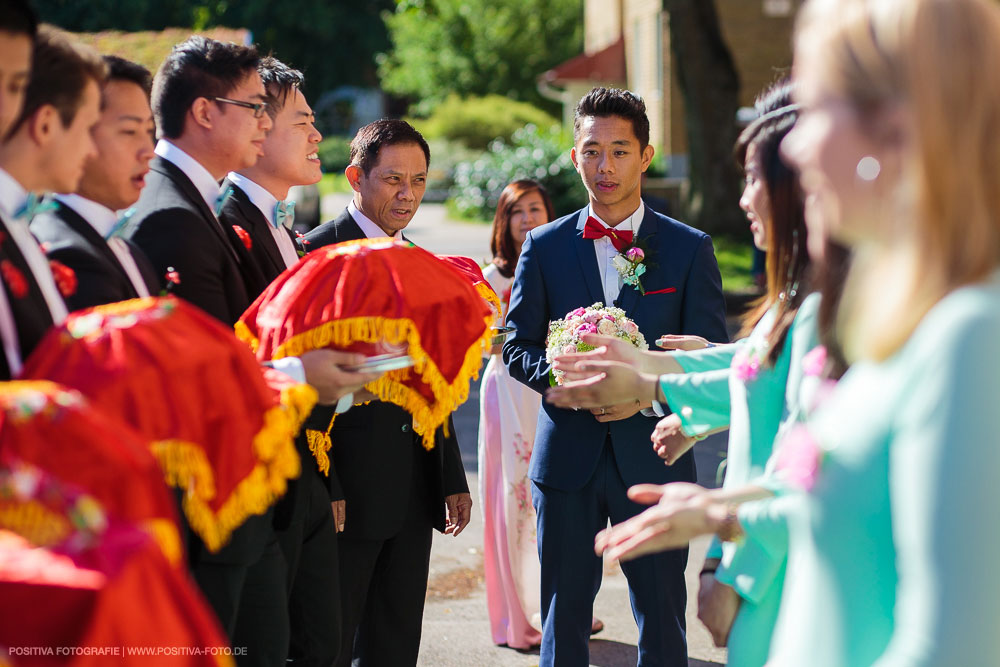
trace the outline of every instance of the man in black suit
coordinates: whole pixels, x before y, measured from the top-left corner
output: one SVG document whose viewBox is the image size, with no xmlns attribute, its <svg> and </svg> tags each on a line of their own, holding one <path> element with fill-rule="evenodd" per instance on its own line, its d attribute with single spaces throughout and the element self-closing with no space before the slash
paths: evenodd
<svg viewBox="0 0 1000 667">
<path fill-rule="evenodd" d="M 263 58 L 258 68 L 267 92 L 268 112 L 274 124 L 264 143 L 264 155 L 254 165 L 229 174 L 221 187 L 233 190 L 219 216 L 235 247 L 247 249 L 261 276 L 261 286 L 249 294 L 255 299 L 267 284 L 298 261 L 297 247 L 289 230 L 294 209 L 285 202 L 290 186 L 316 183 L 322 176 L 316 149 L 322 135 L 315 129 L 313 113 L 300 89 L 304 75 L 271 57 Z M 289 658 L 293 664 L 331 666 L 341 649 L 341 624 L 337 538 L 337 532 L 325 478 L 311 452 L 304 432 L 295 440 L 303 465 L 302 478 L 293 482 L 275 510 L 275 526 L 287 567 L 288 602 L 291 634 Z M 342 411 L 352 406 L 349 397 L 337 407 Z M 320 410 L 328 421 L 330 413 Z"/>
<path fill-rule="evenodd" d="M 140 195 L 153 153 L 153 120 L 149 102 L 151 75 L 144 67 L 115 56 L 104 56 L 109 75 L 102 89 L 102 110 L 100 122 L 91 131 L 98 154 L 88 160 L 76 194 L 56 195 L 58 206 L 54 211 L 35 216 L 29 227 L 50 259 L 69 267 L 76 275 L 76 289 L 65 297 L 68 307 L 73 310 L 134 298 L 154 295 L 159 292 L 159 280 L 150 262 L 136 245 L 112 235 L 118 224 L 117 212 L 133 205 Z"/>
<path fill-rule="evenodd" d="M 247 234 L 234 233 L 229 237 L 236 245 L 246 247 L 260 271 L 264 283 L 259 290 L 250 293 L 254 299 L 275 277 L 298 261 L 298 247 L 290 230 L 294 217 L 294 203 L 286 200 L 291 186 L 316 184 L 322 176 L 317 150 L 322 136 L 314 126 L 314 115 L 300 89 L 304 79 L 303 75 L 272 57 L 264 57 L 258 68 L 267 92 L 268 112 L 272 119 L 273 126 L 264 143 L 264 154 L 254 165 L 230 172 L 221 187 L 232 192 L 222 208 L 220 220 L 230 233 L 241 229 Z"/>
<path fill-rule="evenodd" d="M 457 535 L 469 521 L 472 503 L 453 426 L 449 422 L 448 437 L 438 430 L 434 449 L 427 452 L 413 431 L 411 416 L 396 405 L 375 401 L 338 416 L 332 430 L 331 498 L 345 500 L 346 519 L 339 539 L 341 592 L 343 603 L 343 648 L 336 665 L 384 666 L 404 667 L 417 662 L 433 528 Z M 390 236 L 398 238 L 414 214 L 425 191 L 430 151 L 422 136 L 404 121 L 380 120 L 361 129 L 351 143 L 351 163 L 345 173 L 356 194 L 342 215 L 310 232 L 305 239 L 308 251 L 343 241 Z"/>
<path fill-rule="evenodd" d="M 240 267 L 241 259 L 229 243 L 215 213 L 219 192 L 218 181 L 231 169 L 255 163 L 271 122 L 265 111 L 265 92 L 256 68 L 259 58 L 254 48 L 193 37 L 173 48 L 153 81 L 152 106 L 160 135 L 145 186 L 122 233 L 146 253 L 164 284 L 168 270 L 177 270 L 180 281 L 172 291 L 226 324 L 233 325 L 250 302 Z M 283 563 L 268 513 L 252 516 L 233 532 L 230 542 L 217 553 L 211 553 L 194 532 L 189 533 L 189 560 L 193 575 L 235 646 L 246 646 L 248 654 L 240 660 L 247 664 L 272 664 L 283 659 L 289 630 L 282 603 L 285 596 Z"/>
<path fill-rule="evenodd" d="M 180 282 L 172 291 L 223 322 L 232 326 L 250 303 L 246 274 L 253 266 L 246 249 L 233 248 L 215 213 L 222 200 L 218 182 L 230 171 L 252 166 L 262 154 L 263 141 L 272 124 L 266 110 L 266 92 L 256 68 L 260 61 L 256 49 L 193 36 L 174 48 L 161 66 L 153 82 L 152 107 L 160 135 L 145 186 L 123 233 L 148 255 L 161 281 L 171 267 L 179 273 Z M 233 532 L 230 542 L 217 553 L 211 554 L 196 535 L 190 534 L 189 557 L 193 575 L 235 646 L 248 648 L 246 656 L 239 656 L 240 664 L 278 664 L 286 659 L 289 637 L 284 561 L 272 525 L 272 510 L 252 517 Z M 378 376 L 343 373 L 336 364 L 356 363 L 355 355 L 320 349 L 273 365 L 318 389 L 321 403 L 329 403 Z"/>
<path fill-rule="evenodd" d="M 216 215 L 220 194 L 218 182 L 231 170 L 252 166 L 262 153 L 262 145 L 272 121 L 266 113 L 265 90 L 256 69 L 259 59 L 256 49 L 195 37 L 175 46 L 153 81 L 152 103 L 160 138 L 141 194 L 124 234 L 145 251 L 160 277 L 173 267 L 181 277 L 173 292 L 196 305 L 226 324 L 233 325 L 250 303 L 241 270 L 241 256 L 232 248 Z"/>
<path fill-rule="evenodd" d="M 85 162 L 95 151 L 89 131 L 99 118 L 100 87 L 105 75 L 104 66 L 97 54 L 70 41 L 65 34 L 46 27 L 37 33 L 32 13 L 19 2 L 0 2 L 0 71 L 5 75 L 2 89 L 4 113 L 0 116 L 0 134 L 6 137 L 0 148 L 0 274 L 5 289 L 0 290 L 0 338 L 3 344 L 2 379 L 16 377 L 24 360 L 53 324 L 60 324 L 67 315 L 66 304 L 44 255 L 27 227 L 37 208 L 33 192 L 76 189 Z M 26 83 L 22 96 L 10 92 Z M 62 289 L 69 290 L 72 281 L 63 281 Z M 24 76 L 29 66 L 32 72 L 26 82 Z M 8 107 L 16 113 L 8 116 Z"/>
</svg>

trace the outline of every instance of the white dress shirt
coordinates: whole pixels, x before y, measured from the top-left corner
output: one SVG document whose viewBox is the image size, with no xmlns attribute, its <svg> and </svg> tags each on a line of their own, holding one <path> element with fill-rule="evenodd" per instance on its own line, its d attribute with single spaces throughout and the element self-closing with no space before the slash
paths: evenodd
<svg viewBox="0 0 1000 667">
<path fill-rule="evenodd" d="M 383 230 L 360 210 L 352 199 L 347 208 L 348 212 L 358 225 L 368 239 L 381 238 L 390 238 L 397 239 L 401 238 L 401 234 L 398 230 L 391 236 L 387 235 Z"/>
<path fill-rule="evenodd" d="M 235 172 L 229 172 L 228 179 L 245 193 L 253 204 L 258 208 L 268 223 L 268 228 L 271 235 L 276 244 L 286 268 L 289 268 L 297 263 L 299 259 L 295 246 L 285 229 L 275 225 L 275 210 L 279 200 L 267 190 L 247 177 Z"/>
<path fill-rule="evenodd" d="M 74 211 L 96 230 L 106 241 L 109 247 L 118 260 L 138 296 L 143 297 L 150 296 L 147 286 L 127 244 L 120 238 L 116 237 L 108 239 L 107 237 L 114 227 L 118 220 L 117 214 L 103 205 L 76 194 L 56 195 L 56 200 Z"/>
<path fill-rule="evenodd" d="M 623 283 L 622 278 L 613 264 L 613 259 L 620 254 L 609 237 L 604 236 L 593 240 L 605 301 L 605 306 L 612 306 L 619 296 Z M 588 215 L 594 218 L 605 227 L 620 230 L 631 230 L 634 238 L 638 230 L 644 215 L 644 207 L 642 204 L 627 218 L 614 227 L 610 226 L 594 213 L 592 206 L 588 206 Z"/>
<path fill-rule="evenodd" d="M 221 190 L 219 184 L 208 170 L 195 159 L 178 147 L 166 139 L 160 139 L 155 148 L 155 154 L 175 165 L 190 179 L 207 204 L 209 209 L 214 215 L 216 210 L 216 203 Z"/>
<path fill-rule="evenodd" d="M 0 211 L 12 240 L 24 258 L 40 289 L 55 325 L 61 325 L 68 315 L 65 303 L 56 285 L 47 259 L 29 230 L 27 221 L 16 219 L 15 214 L 24 204 L 28 197 L 28 193 L 6 170 L 0 169 Z"/>
</svg>

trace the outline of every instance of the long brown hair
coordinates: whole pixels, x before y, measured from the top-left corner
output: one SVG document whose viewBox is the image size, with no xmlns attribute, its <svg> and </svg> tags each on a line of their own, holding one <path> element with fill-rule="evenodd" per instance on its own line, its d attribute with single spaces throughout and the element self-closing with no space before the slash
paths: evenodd
<svg viewBox="0 0 1000 667">
<path fill-rule="evenodd" d="M 740 337 L 746 337 L 768 310 L 777 305 L 776 319 L 767 338 L 768 346 L 767 359 L 772 365 L 781 353 L 788 331 L 809 288 L 807 284 L 810 260 L 807 248 L 807 232 L 804 219 L 804 205 L 794 172 L 779 157 L 779 145 L 794 125 L 798 116 L 797 107 L 791 104 L 791 85 L 786 81 L 779 81 L 762 94 L 757 105 L 762 115 L 745 129 L 737 141 L 735 155 L 742 168 L 751 146 L 762 168 L 762 175 L 770 206 L 770 218 L 765 221 L 767 241 L 767 257 L 766 261 L 767 291 L 743 317 Z"/>
<path fill-rule="evenodd" d="M 538 192 L 546 209 L 547 221 L 551 221 L 554 216 L 554 210 L 549 196 L 545 189 L 539 182 L 529 179 L 520 179 L 512 182 L 505 187 L 499 198 L 491 233 L 491 251 L 494 257 L 493 262 L 502 276 L 509 278 L 513 276 L 518 261 L 519 251 L 515 244 L 510 231 L 510 221 L 513 208 L 522 197 L 533 192 Z"/>
</svg>

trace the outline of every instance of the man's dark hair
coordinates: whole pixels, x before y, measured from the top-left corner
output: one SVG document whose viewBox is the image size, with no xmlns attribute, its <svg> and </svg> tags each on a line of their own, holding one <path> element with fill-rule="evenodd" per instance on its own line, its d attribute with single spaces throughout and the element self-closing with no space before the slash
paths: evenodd
<svg viewBox="0 0 1000 667">
<path fill-rule="evenodd" d="M 301 71 L 292 68 L 272 56 L 262 58 L 257 68 L 267 92 L 267 100 L 268 104 L 267 111 L 273 120 L 284 106 L 289 95 L 304 84 L 304 76 Z"/>
<path fill-rule="evenodd" d="M 417 144 L 422 150 L 425 156 L 428 167 L 430 160 L 430 150 L 426 141 L 420 133 L 408 123 L 402 120 L 382 119 L 366 125 L 359 130 L 350 145 L 350 158 L 351 164 L 360 168 L 367 177 L 372 169 L 377 163 L 380 150 L 386 146 L 409 143 Z"/>
<path fill-rule="evenodd" d="M 574 144 L 578 139 L 583 119 L 587 117 L 605 117 L 618 116 L 631 122 L 634 133 L 640 144 L 640 148 L 644 150 L 649 143 L 649 122 L 646 112 L 646 107 L 641 97 L 627 90 L 613 88 L 595 87 L 582 98 L 575 109 L 574 122 Z"/>
<path fill-rule="evenodd" d="M 150 71 L 140 64 L 114 55 L 104 55 L 103 58 L 108 70 L 107 82 L 117 81 L 130 82 L 139 86 L 149 98 L 151 93 L 152 81 L 152 75 Z"/>
<path fill-rule="evenodd" d="M 0 31 L 15 35 L 25 35 L 34 40 L 38 30 L 37 17 L 29 4 L 24 0 L 0 0 Z"/>
<path fill-rule="evenodd" d="M 100 87 L 106 76 L 106 67 L 101 57 L 92 49 L 72 40 L 67 33 L 48 25 L 42 25 L 36 35 L 32 56 L 32 68 L 20 116 L 10 129 L 8 136 L 15 134 L 27 119 L 45 105 L 51 105 L 57 109 L 64 128 L 71 125 L 82 102 L 84 90 L 91 80 Z"/>
<path fill-rule="evenodd" d="M 260 58 L 255 47 L 221 42 L 199 36 L 193 36 L 182 43 L 175 45 L 160 67 L 153 81 L 152 106 L 159 131 L 165 138 L 177 138 L 183 133 L 186 114 L 195 100 L 201 97 L 226 97 L 237 87 L 257 68 Z"/>
</svg>

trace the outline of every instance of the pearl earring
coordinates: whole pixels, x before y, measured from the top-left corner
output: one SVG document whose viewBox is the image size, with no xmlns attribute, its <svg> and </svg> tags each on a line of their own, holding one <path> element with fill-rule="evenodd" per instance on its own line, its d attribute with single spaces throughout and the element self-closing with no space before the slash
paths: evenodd
<svg viewBox="0 0 1000 667">
<path fill-rule="evenodd" d="M 856 173 L 859 179 L 868 182 L 872 182 L 877 179 L 881 171 L 881 164 L 874 156 L 864 156 L 859 161 L 856 167 Z"/>
</svg>

